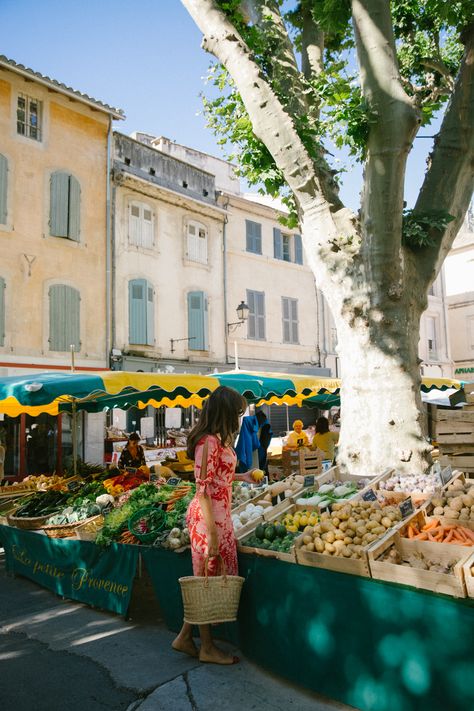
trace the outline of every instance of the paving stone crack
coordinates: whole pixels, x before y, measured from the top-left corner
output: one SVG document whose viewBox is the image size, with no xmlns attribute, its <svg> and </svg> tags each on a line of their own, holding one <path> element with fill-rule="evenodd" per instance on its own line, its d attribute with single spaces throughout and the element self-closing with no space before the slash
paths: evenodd
<svg viewBox="0 0 474 711">
<path fill-rule="evenodd" d="M 196 701 L 193 695 L 188 677 L 188 673 L 187 672 L 182 675 L 186 686 L 186 691 L 192 710 L 193 711 L 199 711 Z"/>
</svg>

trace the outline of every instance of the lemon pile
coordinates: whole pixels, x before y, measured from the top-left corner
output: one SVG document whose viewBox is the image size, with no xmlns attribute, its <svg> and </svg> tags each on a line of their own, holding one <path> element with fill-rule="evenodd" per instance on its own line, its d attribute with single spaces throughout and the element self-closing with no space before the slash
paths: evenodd
<svg viewBox="0 0 474 711">
<path fill-rule="evenodd" d="M 294 533 L 304 529 L 307 526 L 314 526 L 319 522 L 319 517 L 317 513 L 313 511 L 302 510 L 294 512 L 293 514 L 289 513 L 284 516 L 281 521 L 288 531 Z"/>
</svg>

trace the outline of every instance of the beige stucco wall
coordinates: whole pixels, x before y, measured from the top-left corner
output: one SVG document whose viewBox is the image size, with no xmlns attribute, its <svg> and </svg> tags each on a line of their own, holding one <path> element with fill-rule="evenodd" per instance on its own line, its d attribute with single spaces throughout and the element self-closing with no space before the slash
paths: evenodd
<svg viewBox="0 0 474 711">
<path fill-rule="evenodd" d="M 250 200 L 229 196 L 227 233 L 228 275 L 228 319 L 233 322 L 237 320 L 236 308 L 240 301 L 247 299 L 247 289 L 265 293 L 265 319 L 266 339 L 261 341 L 248 338 L 248 325 L 240 326 L 229 336 L 229 352 L 233 356 L 233 342 L 237 341 L 239 357 L 259 361 L 277 361 L 289 363 L 317 363 L 317 317 L 316 294 L 314 277 L 308 266 L 291 263 L 274 258 L 273 228 L 278 227 L 286 234 L 294 234 L 297 230 L 286 230 L 278 221 L 278 211 Z M 282 323 L 282 297 L 290 297 L 298 300 L 299 344 L 283 344 Z M 262 255 L 246 252 L 246 219 L 260 223 L 262 227 Z"/>
<path fill-rule="evenodd" d="M 81 293 L 81 350 L 76 359 L 78 365 L 102 368 L 106 365 L 105 342 L 106 181 L 106 161 L 108 116 L 34 82 L 26 81 L 15 73 L 3 70 L 0 79 L 0 151 L 8 160 L 8 225 L 0 227 L 0 275 L 6 279 L 6 335 L 4 347 L 0 347 L 0 361 L 8 363 L 69 364 L 70 354 L 50 352 L 48 343 L 49 331 L 48 289 L 51 284 L 62 283 L 75 287 Z M 81 186 L 80 243 L 49 235 L 50 174 L 58 170 L 69 172 L 77 178 Z M 43 101 L 42 128 L 44 137 L 41 142 L 16 134 L 16 108 L 18 91 Z M 32 263 L 29 269 L 27 258 Z"/>
<path fill-rule="evenodd" d="M 125 352 L 134 352 L 148 357 L 201 362 L 224 361 L 225 347 L 224 336 L 223 267 L 222 243 L 223 211 L 185 198 L 176 193 L 164 190 L 143 180 L 128 176 L 123 183 L 115 188 L 115 327 L 115 337 L 113 347 Z M 154 322 L 155 346 L 129 345 L 128 281 L 137 278 L 145 278 L 153 285 L 155 293 Z M 208 296 L 209 352 L 190 350 L 186 341 L 174 344 L 175 352 L 171 353 L 170 339 L 182 339 L 188 337 L 187 310 L 187 295 L 188 291 L 204 291 Z M 129 205 L 132 200 L 146 203 L 152 210 L 154 218 L 155 242 L 153 249 L 146 249 L 129 244 Z M 208 235 L 208 265 L 190 261 L 186 255 L 186 235 L 187 225 L 190 220 L 201 223 L 206 227 Z"/>
<path fill-rule="evenodd" d="M 470 291 L 462 294 L 448 296 L 449 312 L 449 329 L 452 354 L 454 365 L 454 376 L 464 380 L 474 380 L 474 291 Z"/>
</svg>

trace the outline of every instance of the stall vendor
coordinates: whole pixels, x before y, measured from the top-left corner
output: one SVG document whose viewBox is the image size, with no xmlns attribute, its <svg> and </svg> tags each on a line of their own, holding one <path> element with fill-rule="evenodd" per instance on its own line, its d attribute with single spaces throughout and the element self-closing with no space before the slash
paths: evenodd
<svg viewBox="0 0 474 711">
<path fill-rule="evenodd" d="M 329 430 L 329 424 L 326 417 L 320 417 L 316 422 L 316 430 L 311 447 L 313 450 L 318 449 L 322 450 L 326 459 L 334 460 L 335 456 L 335 446 L 339 439 L 339 433 L 335 432 Z"/>
<path fill-rule="evenodd" d="M 135 468 L 146 467 L 146 462 L 143 447 L 139 445 L 140 437 L 135 431 L 129 437 L 128 441 L 121 454 L 118 464 L 119 469 Z"/>
<path fill-rule="evenodd" d="M 286 449 L 294 449 L 302 447 L 307 447 L 309 444 L 309 440 L 307 434 L 303 430 L 303 422 L 300 420 L 295 420 L 293 423 L 293 431 L 289 434 L 286 445 Z"/>
</svg>

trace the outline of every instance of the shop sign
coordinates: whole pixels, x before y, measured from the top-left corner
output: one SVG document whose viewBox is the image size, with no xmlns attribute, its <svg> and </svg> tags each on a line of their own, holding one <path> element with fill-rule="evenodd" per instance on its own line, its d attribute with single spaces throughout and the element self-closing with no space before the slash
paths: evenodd
<svg viewBox="0 0 474 711">
<path fill-rule="evenodd" d="M 7 572 L 24 576 L 59 595 L 123 615 L 125 615 L 129 605 L 138 558 L 138 552 L 135 546 L 112 544 L 105 549 L 92 543 L 75 540 L 53 539 L 37 533 L 0 525 L 0 538 L 5 550 Z"/>
</svg>

